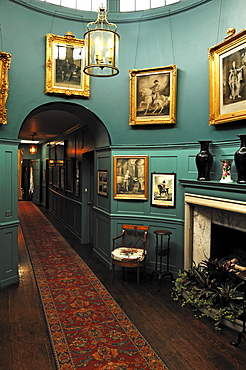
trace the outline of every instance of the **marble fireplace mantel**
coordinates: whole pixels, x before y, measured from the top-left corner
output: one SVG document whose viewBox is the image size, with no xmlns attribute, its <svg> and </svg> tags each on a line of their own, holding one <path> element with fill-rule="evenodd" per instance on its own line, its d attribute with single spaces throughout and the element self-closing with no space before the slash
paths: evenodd
<svg viewBox="0 0 246 370">
<path fill-rule="evenodd" d="M 220 198 L 202 195 L 193 194 L 189 193 L 185 193 L 184 197 L 185 203 L 185 219 L 184 242 L 184 269 L 189 270 L 192 264 L 192 261 L 199 262 L 204 258 L 204 256 L 210 257 L 211 225 L 212 221 L 216 223 L 230 227 L 234 227 L 246 231 L 246 202 L 242 201 L 224 198 Z"/>
</svg>

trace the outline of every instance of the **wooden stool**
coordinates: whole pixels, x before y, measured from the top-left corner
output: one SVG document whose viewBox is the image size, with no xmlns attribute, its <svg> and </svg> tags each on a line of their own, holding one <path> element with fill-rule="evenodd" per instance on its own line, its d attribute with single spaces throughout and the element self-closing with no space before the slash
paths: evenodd
<svg viewBox="0 0 246 370">
<path fill-rule="evenodd" d="M 156 234 L 156 245 L 155 249 L 156 257 L 155 270 L 153 270 L 151 276 L 150 281 L 151 281 L 154 275 L 157 275 L 159 279 L 159 290 L 157 291 L 160 291 L 161 285 L 161 280 L 164 276 L 168 276 L 169 275 L 173 280 L 173 276 L 171 272 L 169 272 L 169 265 L 170 245 L 170 236 L 172 232 L 168 230 L 156 230 L 155 229 L 154 234 Z M 165 257 L 166 255 L 167 263 L 167 267 L 166 272 L 162 273 L 162 258 Z M 163 238 L 166 237 L 167 235 L 167 244 L 165 248 Z M 159 271 L 158 268 L 158 256 L 160 260 L 159 263 Z M 160 245 L 159 243 L 160 240 Z"/>
</svg>

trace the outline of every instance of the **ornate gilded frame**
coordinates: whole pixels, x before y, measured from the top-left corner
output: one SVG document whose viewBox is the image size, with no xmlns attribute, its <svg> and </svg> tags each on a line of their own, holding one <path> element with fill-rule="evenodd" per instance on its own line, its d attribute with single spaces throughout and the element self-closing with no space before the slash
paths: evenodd
<svg viewBox="0 0 246 370">
<path fill-rule="evenodd" d="M 8 71 L 10 68 L 11 58 L 11 54 L 1 51 L 0 52 L 0 125 L 5 124 L 7 124 L 7 109 L 5 108 L 7 99 L 8 97 L 9 86 L 8 81 Z"/>
<path fill-rule="evenodd" d="M 176 100 L 177 78 L 177 69 L 176 65 L 170 65 L 168 66 L 148 69 L 136 70 L 134 69 L 129 71 L 130 77 L 130 114 L 129 125 L 163 124 L 176 124 Z"/>
<path fill-rule="evenodd" d="M 148 156 L 131 156 L 123 155 L 121 156 L 114 156 L 114 199 L 135 200 L 148 200 Z"/>
<path fill-rule="evenodd" d="M 68 96 L 78 96 L 86 98 L 90 98 L 90 77 L 83 72 L 85 57 L 85 44 L 84 40 L 75 38 L 76 37 L 69 31 L 63 36 L 54 35 L 50 33 L 46 34 L 46 81 L 45 94 L 60 94 Z"/>
<path fill-rule="evenodd" d="M 210 100 L 210 104 L 209 125 L 214 125 L 241 120 L 246 118 L 246 29 L 241 30 L 240 32 L 236 33 L 234 28 L 230 28 L 227 32 L 228 36 L 220 43 L 208 49 L 209 63 Z"/>
</svg>

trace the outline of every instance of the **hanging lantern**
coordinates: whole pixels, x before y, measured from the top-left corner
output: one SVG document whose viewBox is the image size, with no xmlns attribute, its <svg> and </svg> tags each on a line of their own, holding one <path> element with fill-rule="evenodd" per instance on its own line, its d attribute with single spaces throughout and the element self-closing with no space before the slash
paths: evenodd
<svg viewBox="0 0 246 370">
<path fill-rule="evenodd" d="M 32 154 L 36 154 L 37 152 L 37 146 L 33 144 L 32 144 L 29 149 L 29 153 Z M 38 133 L 33 133 L 32 136 L 32 141 L 34 141 L 34 136 Z"/>
<path fill-rule="evenodd" d="M 117 75 L 119 73 L 119 69 L 117 68 L 118 54 L 118 48 L 120 36 L 116 33 L 117 29 L 116 25 L 107 21 L 107 13 L 105 8 L 102 6 L 100 6 L 98 13 L 97 21 L 88 23 L 87 26 L 88 31 L 84 35 L 86 47 L 86 57 L 84 71 L 87 75 L 99 77 L 108 77 Z M 91 28 L 92 25 L 95 28 Z"/>
</svg>

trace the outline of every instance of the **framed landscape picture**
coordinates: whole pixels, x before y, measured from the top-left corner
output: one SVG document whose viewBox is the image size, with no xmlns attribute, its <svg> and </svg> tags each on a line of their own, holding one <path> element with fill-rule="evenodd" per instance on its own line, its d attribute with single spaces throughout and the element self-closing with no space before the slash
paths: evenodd
<svg viewBox="0 0 246 370">
<path fill-rule="evenodd" d="M 148 156 L 129 156 L 114 156 L 114 199 L 139 200 L 148 200 Z"/>
<path fill-rule="evenodd" d="M 152 206 L 170 207 L 174 207 L 175 205 L 175 200 L 176 178 L 176 174 L 174 173 L 152 173 L 151 176 L 151 200 Z"/>
<path fill-rule="evenodd" d="M 174 64 L 169 66 L 150 69 L 135 70 L 130 70 L 130 125 L 162 124 L 176 124 L 176 96 L 177 74 L 177 68 Z"/>
<path fill-rule="evenodd" d="M 108 196 L 108 171 L 106 170 L 98 170 L 98 187 L 97 191 L 99 195 Z"/>
<path fill-rule="evenodd" d="M 46 86 L 45 90 L 46 94 L 60 94 L 70 96 L 79 96 L 89 98 L 90 96 L 90 77 L 83 73 L 85 54 L 85 45 L 84 40 L 75 38 L 75 37 L 69 30 L 65 36 L 60 36 L 49 33 L 46 36 Z"/>
<path fill-rule="evenodd" d="M 210 107 L 209 124 L 212 125 L 241 120 L 246 118 L 246 28 L 236 34 L 234 29 L 232 28 L 227 31 L 228 36 L 223 41 L 209 49 L 209 69 L 210 91 Z"/>
</svg>

